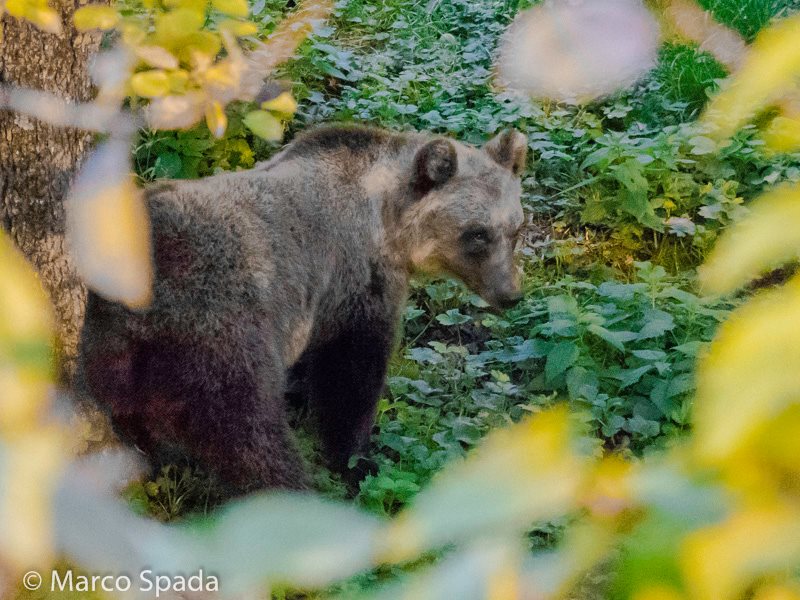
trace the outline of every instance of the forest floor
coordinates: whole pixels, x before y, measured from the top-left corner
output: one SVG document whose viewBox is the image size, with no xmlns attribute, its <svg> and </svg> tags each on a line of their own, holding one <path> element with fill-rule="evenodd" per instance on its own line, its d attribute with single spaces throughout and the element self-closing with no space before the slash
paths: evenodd
<svg viewBox="0 0 800 600">
<path fill-rule="evenodd" d="M 607 450 L 637 457 L 663 447 L 684 435 L 689 425 L 696 359 L 738 299 L 704 299 L 696 288 L 695 273 L 720 232 L 746 210 L 747 203 L 769 184 L 800 180 L 800 156 L 767 156 L 753 129 L 746 129 L 719 153 L 698 128 L 695 120 L 726 70 L 711 56 L 679 42 L 664 42 L 657 67 L 632 89 L 584 107 L 525 101 L 492 88 L 492 56 L 498 39 L 519 9 L 531 2 L 504 0 L 426 2 L 339 0 L 334 19 L 314 35 L 282 75 L 293 82 L 300 109 L 289 135 L 320 121 L 355 120 L 394 129 L 431 130 L 479 145 L 503 127 L 515 126 L 529 136 L 530 161 L 523 181 L 528 230 L 519 252 L 524 268 L 525 299 L 503 315 L 490 312 L 479 298 L 451 280 L 415 283 L 404 317 L 404 333 L 393 358 L 371 445 L 380 470 L 362 483 L 354 502 L 379 515 L 392 515 L 405 506 L 445 463 L 462 458 L 488 431 L 564 400 L 583 413 L 586 424 Z M 136 165 L 142 179 L 203 176 L 221 169 L 247 168 L 276 150 L 251 136 L 240 123 L 247 106 L 236 110 L 225 138 L 214 141 L 203 127 L 187 132 L 143 132 L 136 150 Z M 207 506 L 210 492 L 177 466 L 132 492 L 132 501 L 165 521 Z M 705 0 L 718 19 L 750 39 L 772 18 L 795 8 L 788 2 Z M 346 487 L 321 465 L 312 434 L 300 436 L 320 491 L 334 498 L 345 498 Z M 267 31 L 280 17 L 285 1 L 257 0 L 252 9 Z M 560 522 L 542 524 L 529 537 L 533 548 L 548 547 L 560 537 Z"/>
</svg>

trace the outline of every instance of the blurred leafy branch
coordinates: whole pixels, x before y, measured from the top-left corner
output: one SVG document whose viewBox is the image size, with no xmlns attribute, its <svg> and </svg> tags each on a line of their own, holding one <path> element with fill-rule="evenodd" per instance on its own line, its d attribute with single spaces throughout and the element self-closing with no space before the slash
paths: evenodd
<svg viewBox="0 0 800 600">
<path fill-rule="evenodd" d="M 88 570 L 135 571 L 149 563 L 167 571 L 194 571 L 201 565 L 218 574 L 227 592 L 255 589 L 263 585 L 320 588 L 378 564 L 403 563 L 447 547 L 444 558 L 425 561 L 412 575 L 363 594 L 371 598 L 503 598 L 564 596 L 585 571 L 614 562 L 610 597 L 640 600 L 800 598 L 800 488 L 800 416 L 796 375 L 800 366 L 800 284 L 796 278 L 782 288 L 762 293 L 735 312 L 701 361 L 694 417 L 695 433 L 685 442 L 635 464 L 604 455 L 595 442 L 581 433 L 582 416 L 570 417 L 563 407 L 552 408 L 490 435 L 479 450 L 445 469 L 416 498 L 414 504 L 390 521 L 379 521 L 356 510 L 309 497 L 273 495 L 252 498 L 231 507 L 207 523 L 166 526 L 132 515 L 113 492 L 126 463 L 118 457 L 92 457 L 66 466 L 67 432 L 53 420 L 49 397 L 47 309 L 34 278 L 7 243 L 0 250 L 0 303 L 4 398 L 0 408 L 2 502 L 0 510 L 1 557 L 17 569 L 45 563 L 58 551 Z M 800 246 L 794 218 L 800 189 L 781 186 L 753 203 L 750 214 L 725 232 L 701 275 L 710 292 L 729 293 L 781 261 L 794 259 Z M 729 142 L 730 135 L 790 89 L 800 69 L 796 42 L 800 20 L 792 17 L 758 37 L 734 78 L 710 106 L 703 123 L 715 151 Z M 528 556 L 523 543 L 524 531 L 534 522 L 567 515 L 565 541 L 553 551 Z M 800 138 L 787 112 L 766 123 L 763 134 L 777 149 L 800 148 Z M 102 173 L 104 162 L 123 149 L 106 146 L 86 173 L 86 187 Z M 464 317 L 450 311 L 448 324 Z M 96 532 L 88 544 L 86 531 Z"/>
<path fill-rule="evenodd" d="M 252 36 L 259 31 L 254 23 L 245 19 L 249 11 L 245 0 L 186 0 L 159 2 L 147 1 L 122 7 L 91 5 L 81 7 L 72 16 L 78 30 L 101 29 L 111 32 L 111 46 L 95 59 L 92 75 L 98 90 L 94 101 L 84 104 L 68 103 L 52 94 L 0 85 L 0 107 L 38 118 L 53 125 L 69 126 L 111 135 L 97 147 L 78 174 L 67 200 L 67 235 L 78 270 L 86 284 L 109 297 L 137 308 L 148 304 L 150 295 L 149 230 L 139 191 L 131 177 L 129 147 L 136 128 L 145 124 L 156 129 L 183 129 L 204 119 L 213 136 L 222 137 L 227 127 L 226 107 L 235 100 L 257 104 L 240 121 L 257 135 L 272 142 L 283 138 L 284 124 L 297 110 L 293 96 L 277 83 L 263 80 L 272 74 L 276 66 L 290 58 L 307 35 L 326 18 L 333 6 L 329 0 L 305 0 L 262 41 Z M 58 32 L 61 26 L 49 25 L 56 14 L 45 5 L 5 3 L 5 11 Z"/>
</svg>

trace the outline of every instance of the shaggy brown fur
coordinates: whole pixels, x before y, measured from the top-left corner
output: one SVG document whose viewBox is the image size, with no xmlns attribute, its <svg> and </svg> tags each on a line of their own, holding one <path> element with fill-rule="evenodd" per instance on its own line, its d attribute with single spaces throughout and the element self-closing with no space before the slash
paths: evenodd
<svg viewBox="0 0 800 600">
<path fill-rule="evenodd" d="M 503 132 L 482 150 L 442 138 L 349 126 L 320 128 L 300 137 L 272 160 L 246 172 L 228 173 L 196 181 L 176 181 L 154 185 L 147 190 L 154 249 L 155 282 L 152 307 L 137 313 L 92 294 L 81 339 L 81 376 L 91 396 L 109 412 L 119 435 L 160 461 L 181 451 L 219 476 L 235 494 L 262 487 L 302 488 L 309 485 L 287 422 L 285 398 L 289 373 L 302 373 L 302 389 L 319 417 L 321 434 L 333 467 L 344 470 L 349 457 L 367 445 L 410 274 L 418 270 L 457 275 L 493 305 L 509 306 L 521 296 L 511 253 L 522 218 L 518 175 L 525 161 L 526 139 L 516 131 Z"/>
</svg>

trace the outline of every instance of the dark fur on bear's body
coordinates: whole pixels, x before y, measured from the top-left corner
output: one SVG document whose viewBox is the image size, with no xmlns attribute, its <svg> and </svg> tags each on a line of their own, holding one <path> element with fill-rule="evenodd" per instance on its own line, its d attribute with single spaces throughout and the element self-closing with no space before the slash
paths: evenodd
<svg viewBox="0 0 800 600">
<path fill-rule="evenodd" d="M 511 303 L 519 294 L 511 258 L 514 231 L 522 221 L 517 173 L 524 160 L 524 137 L 515 132 L 503 133 L 482 150 L 423 134 L 398 134 L 354 126 L 319 128 L 303 136 L 270 161 L 246 172 L 223 174 L 201 180 L 156 184 L 145 191 L 151 217 L 155 273 L 152 305 L 139 313 L 90 293 L 80 352 L 80 376 L 90 395 L 109 412 L 118 435 L 158 460 L 180 451 L 215 473 L 237 493 L 261 487 L 304 488 L 308 482 L 288 426 L 284 402 L 290 372 L 302 373 L 301 389 L 318 417 L 324 445 L 334 468 L 345 469 L 349 457 L 367 445 L 410 274 L 417 270 L 455 273 L 495 304 Z M 495 239 L 491 244 L 468 233 L 483 224 Z"/>
</svg>

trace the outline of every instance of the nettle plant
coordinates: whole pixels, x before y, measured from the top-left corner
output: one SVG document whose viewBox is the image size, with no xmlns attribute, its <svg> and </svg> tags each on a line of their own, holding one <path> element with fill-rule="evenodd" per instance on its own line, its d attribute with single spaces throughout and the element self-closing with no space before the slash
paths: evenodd
<svg viewBox="0 0 800 600">
<path fill-rule="evenodd" d="M 732 307 L 729 302 L 709 302 L 683 289 L 682 282 L 667 275 L 665 268 L 637 262 L 632 283 L 607 281 L 597 285 L 568 276 L 551 283 L 537 279 L 529 281 L 531 291 L 520 305 L 501 316 L 483 313 L 480 306 L 467 310 L 468 297 L 461 297 L 461 309 L 448 307 L 450 299 L 460 297 L 452 283 L 426 287 L 421 308 L 409 307 L 409 340 L 404 360 L 395 366 L 396 376 L 390 380 L 391 399 L 385 411 L 403 423 L 413 409 L 422 411 L 427 433 L 422 438 L 435 456 L 462 452 L 476 443 L 492 426 L 513 421 L 539 406 L 550 404 L 555 397 L 567 398 L 586 409 L 590 425 L 610 448 L 629 448 L 637 453 L 670 434 L 686 430 L 688 426 L 696 360 Z M 401 428 L 388 419 L 377 440 L 396 453 L 403 442 L 385 434 Z M 427 455 L 419 467 L 423 477 L 430 471 Z M 414 447 L 421 439 L 408 434 L 406 441 Z M 447 335 L 437 335 L 446 327 Z"/>
</svg>

